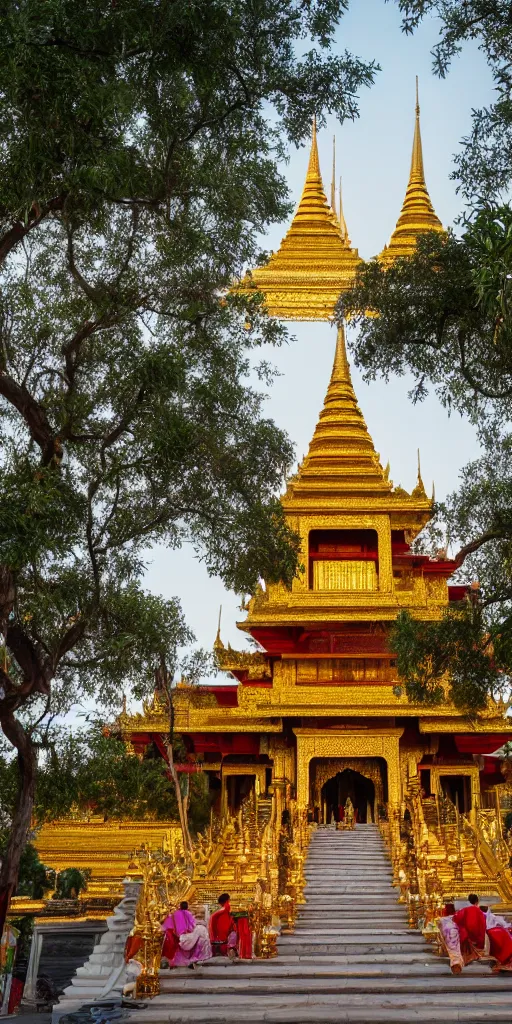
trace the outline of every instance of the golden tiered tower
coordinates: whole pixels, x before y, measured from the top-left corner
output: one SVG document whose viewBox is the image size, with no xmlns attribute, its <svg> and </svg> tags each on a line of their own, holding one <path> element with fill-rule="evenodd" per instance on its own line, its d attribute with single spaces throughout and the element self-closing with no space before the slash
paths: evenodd
<svg viewBox="0 0 512 1024">
<path fill-rule="evenodd" d="M 291 225 L 277 252 L 272 255 L 267 265 L 252 271 L 245 279 L 242 286 L 244 290 L 253 289 L 264 293 L 267 307 L 271 315 L 286 320 L 327 320 L 332 318 L 337 300 L 341 292 L 353 285 L 357 269 L 361 262 L 357 250 L 351 248 L 344 220 L 340 224 L 335 211 L 328 203 L 323 187 L 317 147 L 316 126 L 314 122 L 310 157 L 303 193 Z"/>
<path fill-rule="evenodd" d="M 209 776 L 215 807 L 224 820 L 234 821 L 238 831 L 226 839 L 224 859 L 216 852 L 212 874 L 198 878 L 194 893 L 199 900 L 209 899 L 220 885 L 235 892 L 238 900 L 250 900 L 260 864 L 248 832 L 265 812 L 274 831 L 262 830 L 271 860 L 278 855 L 279 824 L 296 815 L 323 824 L 337 818 L 349 794 L 362 823 L 385 818 L 398 872 L 400 820 L 407 805 L 417 858 L 399 869 L 410 871 L 423 864 L 419 885 L 425 893 L 462 894 L 471 887 L 512 904 L 512 880 L 499 810 L 507 787 L 494 760 L 488 761 L 484 776 L 482 754 L 491 754 L 512 734 L 512 723 L 495 702 L 477 719 L 470 719 L 448 702 L 431 707 L 409 701 L 404 691 L 389 642 L 390 627 L 403 609 L 421 621 L 439 620 L 450 601 L 464 600 L 466 587 L 448 585 L 456 565 L 445 557 L 431 558 L 411 550 L 411 543 L 430 517 L 431 505 L 420 476 L 411 494 L 392 484 L 382 467 L 357 402 L 351 380 L 342 328 L 338 329 L 332 374 L 309 451 L 282 499 L 288 522 L 301 538 L 302 565 L 290 588 L 278 583 L 258 587 L 246 606 L 247 617 L 237 625 L 258 643 L 258 651 L 238 651 L 225 647 L 218 632 L 214 650 L 218 665 L 236 684 L 177 688 L 174 700 L 175 727 L 186 739 L 191 763 Z M 142 715 L 123 718 L 123 733 L 137 751 L 165 730 L 169 716 L 160 708 L 148 706 Z"/>
<path fill-rule="evenodd" d="M 416 99 L 414 136 L 409 180 L 401 212 L 390 241 L 378 258 L 387 266 L 398 257 L 411 255 L 415 250 L 418 236 L 430 231 L 443 232 L 443 227 L 434 210 L 426 185 L 424 171 L 420 124 L 420 110 L 418 94 L 418 79 L 416 79 Z"/>
</svg>

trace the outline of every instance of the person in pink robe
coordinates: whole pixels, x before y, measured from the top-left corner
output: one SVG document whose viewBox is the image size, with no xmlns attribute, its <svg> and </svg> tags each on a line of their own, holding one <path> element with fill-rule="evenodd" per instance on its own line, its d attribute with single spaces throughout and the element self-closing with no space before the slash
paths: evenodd
<svg viewBox="0 0 512 1024">
<path fill-rule="evenodd" d="M 167 916 L 162 925 L 165 937 L 161 954 L 168 959 L 170 967 L 179 967 L 186 966 L 193 969 L 196 963 L 205 961 L 212 957 L 212 951 L 208 931 L 204 924 L 196 922 L 194 915 L 189 911 L 187 901 L 182 901 L 178 910 Z"/>
</svg>

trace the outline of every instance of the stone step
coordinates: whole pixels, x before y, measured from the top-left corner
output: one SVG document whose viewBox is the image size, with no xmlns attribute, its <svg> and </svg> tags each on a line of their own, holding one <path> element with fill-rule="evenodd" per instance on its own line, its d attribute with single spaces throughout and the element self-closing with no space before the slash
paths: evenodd
<svg viewBox="0 0 512 1024">
<path fill-rule="evenodd" d="M 308 977 L 301 979 L 297 976 L 289 977 L 274 977 L 223 978 L 199 977 L 195 971 L 193 977 L 161 979 L 161 992 L 174 993 L 176 997 L 209 994 L 212 999 L 216 996 L 225 996 L 255 994 L 266 996 L 275 996 L 288 993 L 295 995 L 339 995 L 343 993 L 357 994 L 361 992 L 361 975 L 338 977 Z M 378 977 L 364 975 L 364 990 L 368 995 L 379 993 L 403 995 L 408 993 L 423 994 L 427 983 L 429 997 L 436 993 L 480 993 L 489 991 L 489 976 L 459 977 L 454 984 L 453 977 L 445 965 L 444 974 L 429 972 L 428 979 L 420 976 Z M 492 987 L 493 996 L 504 991 L 510 999 L 510 980 L 504 979 Z"/>
<path fill-rule="evenodd" d="M 330 887 L 314 883 L 308 883 L 305 888 L 305 893 L 306 900 L 309 895 L 323 895 L 332 894 L 333 896 L 338 894 L 342 895 L 363 896 L 372 897 L 376 903 L 383 897 L 393 891 L 390 887 L 384 886 L 379 886 L 375 883 L 364 886 L 360 885 L 352 886 L 347 883 L 333 880 Z"/>
<path fill-rule="evenodd" d="M 332 870 L 343 870 L 350 874 L 355 878 L 360 877 L 362 870 L 367 871 L 374 871 L 381 875 L 386 876 L 392 872 L 392 868 L 388 860 L 378 864 L 374 862 L 364 862 L 360 861 L 356 863 L 341 858 L 327 863 L 322 860 L 317 863 L 307 861 L 307 871 L 311 873 L 316 873 L 324 875 L 328 875 Z"/>
<path fill-rule="evenodd" d="M 396 1002 L 396 997 L 376 997 L 378 1003 L 370 996 L 368 1001 L 361 997 L 356 1004 L 353 997 L 347 996 L 338 1006 L 298 1005 L 289 1001 L 264 1009 L 265 1017 L 259 1008 L 243 1008 L 243 1024 L 343 1024 L 410 1024 L 413 1020 L 422 1024 L 432 1024 L 457 1022 L 481 1024 L 510 1024 L 510 1011 L 509 1000 L 492 1006 L 487 1000 L 481 1008 L 476 1006 L 473 1000 L 468 1007 L 452 1006 L 440 1007 L 437 1011 L 429 1005 L 418 1006 L 415 1000 L 412 1006 L 404 1007 Z M 240 1006 L 224 1006 L 224 998 L 220 1006 L 187 1007 L 174 1005 L 174 998 L 169 1005 L 165 1000 L 171 997 L 161 996 L 152 1001 L 146 1009 L 132 1012 L 128 1018 L 130 1024 L 211 1024 L 240 1024 Z"/>
<path fill-rule="evenodd" d="M 162 985 L 177 979 L 188 980 L 192 977 L 206 982 L 211 979 L 229 980 L 230 984 L 240 979 L 261 978 L 268 980 L 286 978 L 350 978 L 354 977 L 369 978 L 396 976 L 427 978 L 439 976 L 451 978 L 447 959 L 431 956 L 428 960 L 410 957 L 406 964 L 387 960 L 373 962 L 358 960 L 344 964 L 344 958 L 338 958 L 332 964 L 324 958 L 318 958 L 308 965 L 297 959 L 280 957 L 267 961 L 228 961 L 224 958 L 214 958 L 215 962 L 209 961 L 198 967 L 192 976 L 186 968 L 161 970 L 160 975 Z M 463 977 L 489 977 L 489 966 L 476 962 L 466 968 Z M 510 980 L 503 976 L 509 986 Z"/>
<path fill-rule="evenodd" d="M 311 926 L 320 927 L 320 917 L 322 928 L 329 921 L 364 923 L 365 921 L 384 922 L 388 921 L 391 922 L 407 920 L 407 916 L 402 906 L 386 912 L 361 912 L 349 910 L 337 910 L 325 909 L 321 912 L 310 909 L 306 905 L 297 913 L 297 923 L 307 921 L 311 922 Z"/>
<path fill-rule="evenodd" d="M 392 868 L 389 859 L 383 860 L 381 862 L 369 861 L 364 862 L 358 858 L 354 860 L 339 857 L 330 859 L 328 862 L 322 859 L 317 862 L 307 859 L 306 864 L 308 869 L 322 870 L 326 872 L 342 866 L 356 877 L 361 875 L 362 870 L 375 870 L 379 872 L 384 871 L 388 871 Z"/>
<path fill-rule="evenodd" d="M 365 946 L 372 944 L 392 944 L 397 941 L 401 944 L 425 946 L 425 940 L 421 934 L 412 930 L 401 929 L 375 930 L 367 932 L 363 937 L 357 929 L 342 929 L 320 935 L 312 930 L 309 934 L 303 931 L 299 934 L 287 935 L 281 935 L 278 939 L 278 946 L 281 947 L 299 944 L 308 945 L 313 952 L 318 946 L 336 942 L 339 936 L 341 940 L 353 942 L 354 947 Z"/>
<path fill-rule="evenodd" d="M 283 932 L 286 934 L 303 935 L 304 933 L 320 935 L 327 935 L 333 932 L 358 930 L 364 932 L 366 936 L 370 930 L 385 931 L 389 930 L 407 932 L 411 931 L 407 919 L 381 920 L 358 920 L 348 919 L 344 921 L 337 918 L 323 922 L 320 929 L 315 922 L 309 919 L 297 920 L 293 933 Z"/>
<path fill-rule="evenodd" d="M 359 948 L 366 954 L 377 956 L 387 952 L 391 952 L 399 954 L 409 951 L 420 953 L 424 951 L 425 943 L 422 937 L 414 942 L 408 935 L 404 934 L 399 941 L 397 937 L 389 938 L 387 942 L 385 937 L 381 937 L 372 941 L 363 936 L 361 942 L 357 943 L 353 941 L 328 941 L 313 943 L 309 940 L 303 941 L 300 936 L 294 937 L 294 941 L 286 942 L 287 936 L 283 936 L 278 942 L 278 949 L 279 955 L 283 954 L 300 956 L 304 954 L 329 957 L 353 953 Z"/>
<path fill-rule="evenodd" d="M 315 862 L 322 863 L 334 861 L 345 860 L 354 863 L 358 858 L 361 862 L 370 863 L 390 863 L 385 852 L 364 853 L 357 851 L 340 850 L 335 852 L 309 853 L 308 858 L 310 862 Z"/>
<path fill-rule="evenodd" d="M 375 905 L 375 901 L 358 897 L 352 897 L 346 893 L 343 898 L 338 897 L 329 902 L 329 908 L 331 911 L 342 910 L 348 912 L 355 910 L 370 910 Z M 310 897 L 305 904 L 300 904 L 301 907 L 308 908 L 315 912 L 326 905 L 326 899 L 325 895 L 319 895 L 316 898 Z M 386 912 L 404 906 L 398 903 L 398 899 L 387 901 L 379 901 L 379 912 Z"/>
<path fill-rule="evenodd" d="M 301 969 L 325 965 L 330 969 L 336 969 L 349 965 L 376 966 L 380 967 L 389 965 L 396 969 L 402 965 L 412 965 L 419 964 L 422 968 L 430 963 L 440 963 L 440 958 L 432 953 L 425 943 L 419 951 L 415 950 L 397 953 L 387 950 L 377 955 L 366 951 L 362 948 L 356 952 L 352 952 L 344 954 L 335 954 L 327 960 L 322 956 L 318 956 L 312 953 L 289 954 L 282 951 L 273 962 L 281 966 L 298 965 Z"/>
</svg>

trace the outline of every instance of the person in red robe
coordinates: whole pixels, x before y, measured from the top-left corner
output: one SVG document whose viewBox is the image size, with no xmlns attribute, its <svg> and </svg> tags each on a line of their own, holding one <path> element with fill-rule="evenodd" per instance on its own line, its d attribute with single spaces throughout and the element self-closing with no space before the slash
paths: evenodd
<svg viewBox="0 0 512 1024">
<path fill-rule="evenodd" d="M 209 922 L 209 931 L 213 954 L 213 956 L 227 956 L 231 959 L 235 958 L 237 954 L 237 935 L 236 924 L 231 912 L 230 897 L 229 893 L 223 893 L 218 899 L 219 909 L 211 915 Z"/>
<path fill-rule="evenodd" d="M 480 959 L 488 955 L 486 939 L 486 916 L 480 908 L 478 895 L 471 893 L 468 897 L 469 906 L 458 911 L 454 914 L 452 920 L 459 930 L 461 952 L 465 965 L 476 959 Z"/>
<path fill-rule="evenodd" d="M 495 961 L 492 970 L 496 973 L 503 971 L 512 972 L 512 924 L 504 918 L 494 914 L 490 909 L 486 914 L 487 935 L 488 935 L 490 947 L 490 954 Z"/>
</svg>

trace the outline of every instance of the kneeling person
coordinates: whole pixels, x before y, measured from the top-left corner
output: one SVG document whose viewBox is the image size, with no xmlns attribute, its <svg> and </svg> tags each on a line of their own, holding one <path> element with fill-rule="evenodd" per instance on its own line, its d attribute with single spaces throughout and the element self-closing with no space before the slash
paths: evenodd
<svg viewBox="0 0 512 1024">
<path fill-rule="evenodd" d="M 193 969 L 195 964 L 212 958 L 212 950 L 207 928 L 204 924 L 196 922 L 194 915 L 189 911 L 187 901 L 180 902 L 180 908 L 166 918 L 161 926 L 165 934 L 162 955 L 167 958 L 171 967 L 186 966 Z"/>
<path fill-rule="evenodd" d="M 230 897 L 229 893 L 224 893 L 218 898 L 219 910 L 213 913 L 209 922 L 209 931 L 212 948 L 214 956 L 227 956 L 233 960 L 237 955 L 237 935 L 236 924 L 231 912 Z"/>
</svg>

